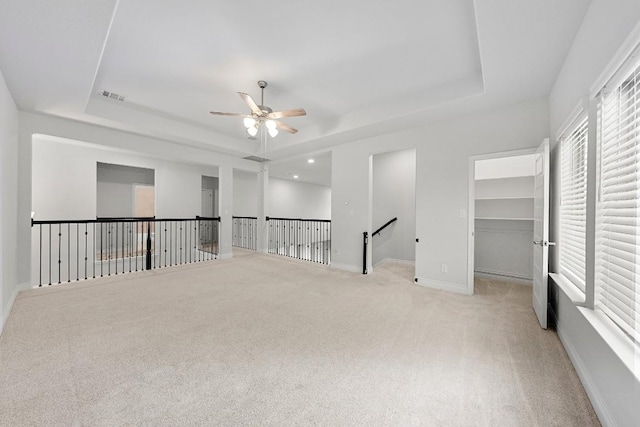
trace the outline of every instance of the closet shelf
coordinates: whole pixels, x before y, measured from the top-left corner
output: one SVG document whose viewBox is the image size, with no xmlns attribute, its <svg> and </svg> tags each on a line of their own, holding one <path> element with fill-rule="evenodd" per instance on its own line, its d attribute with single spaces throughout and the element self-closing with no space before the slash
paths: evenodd
<svg viewBox="0 0 640 427">
<path fill-rule="evenodd" d="M 478 197 L 474 199 L 477 200 L 529 200 L 535 198 L 532 196 L 506 196 L 502 197 L 496 196 L 498 197 Z"/>
<path fill-rule="evenodd" d="M 512 218 L 502 217 L 475 217 L 475 220 L 493 220 L 520 221 L 532 221 L 535 219 L 533 218 L 518 218 L 510 217 Z"/>
</svg>

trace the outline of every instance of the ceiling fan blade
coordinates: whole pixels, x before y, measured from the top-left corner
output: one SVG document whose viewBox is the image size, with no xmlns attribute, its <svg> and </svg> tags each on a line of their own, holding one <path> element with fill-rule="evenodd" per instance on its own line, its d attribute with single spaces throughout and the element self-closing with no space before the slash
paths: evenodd
<svg viewBox="0 0 640 427">
<path fill-rule="evenodd" d="M 255 102 L 250 95 L 246 94 L 247 93 L 237 92 L 240 96 L 245 102 L 253 113 L 259 116 L 262 116 L 262 111 Z"/>
<path fill-rule="evenodd" d="M 278 111 L 267 114 L 266 118 L 271 119 L 276 119 L 290 117 L 303 116 L 307 114 L 305 110 L 302 108 L 295 108 L 297 109 L 293 109 L 282 111 Z"/>
<path fill-rule="evenodd" d="M 277 128 L 281 129 L 288 132 L 292 134 L 294 134 L 298 132 L 298 130 L 289 126 L 282 122 L 275 120 L 274 121 L 276 124 Z"/>
<path fill-rule="evenodd" d="M 251 117 L 251 116 L 244 113 L 236 113 L 224 112 L 210 111 L 210 113 L 215 115 L 232 116 L 247 117 Z"/>
</svg>

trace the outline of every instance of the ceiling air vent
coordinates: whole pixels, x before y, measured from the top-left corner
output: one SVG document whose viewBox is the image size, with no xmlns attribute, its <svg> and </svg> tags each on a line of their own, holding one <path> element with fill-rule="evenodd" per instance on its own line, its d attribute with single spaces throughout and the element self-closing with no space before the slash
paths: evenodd
<svg viewBox="0 0 640 427">
<path fill-rule="evenodd" d="M 103 96 L 114 100 L 121 101 L 121 102 L 125 100 L 125 97 L 109 91 L 104 90 L 99 94 L 103 95 Z"/>
<path fill-rule="evenodd" d="M 248 157 L 244 157 L 244 159 L 257 162 L 265 162 L 270 161 L 270 159 L 254 156 L 246 156 Z"/>
</svg>

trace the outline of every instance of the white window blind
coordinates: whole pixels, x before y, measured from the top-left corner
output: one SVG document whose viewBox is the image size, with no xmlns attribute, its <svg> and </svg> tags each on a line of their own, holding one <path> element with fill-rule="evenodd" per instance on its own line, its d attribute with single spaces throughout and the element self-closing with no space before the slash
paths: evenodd
<svg viewBox="0 0 640 427">
<path fill-rule="evenodd" d="M 560 228 L 559 253 L 560 273 L 576 285 L 580 290 L 585 291 L 585 252 L 586 228 L 587 152 L 588 122 L 586 116 L 570 129 L 568 135 L 561 140 L 561 178 L 560 195 L 561 199 L 559 224 Z"/>
<path fill-rule="evenodd" d="M 618 86 L 606 89 L 600 99 L 599 115 L 598 162 L 599 182 L 596 216 L 596 257 L 595 308 L 601 310 L 634 339 L 640 331 L 640 180 L 640 67 L 636 67 Z"/>
</svg>

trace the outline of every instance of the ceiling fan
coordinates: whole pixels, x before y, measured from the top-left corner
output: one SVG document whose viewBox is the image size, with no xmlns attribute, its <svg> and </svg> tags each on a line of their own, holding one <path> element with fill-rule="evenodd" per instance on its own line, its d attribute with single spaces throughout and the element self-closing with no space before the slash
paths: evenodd
<svg viewBox="0 0 640 427">
<path fill-rule="evenodd" d="M 248 133 L 252 139 L 255 137 L 260 126 L 264 124 L 272 138 L 278 134 L 278 128 L 295 135 L 299 131 L 278 120 L 282 118 L 300 116 L 306 115 L 306 111 L 302 108 L 293 109 L 282 111 L 274 111 L 269 107 L 264 104 L 264 90 L 267 86 L 267 82 L 263 80 L 256 82 L 261 90 L 261 105 L 257 104 L 250 95 L 242 92 L 237 92 L 251 110 L 250 114 L 211 111 L 210 113 L 215 115 L 234 116 L 244 117 L 244 124 Z"/>
</svg>

